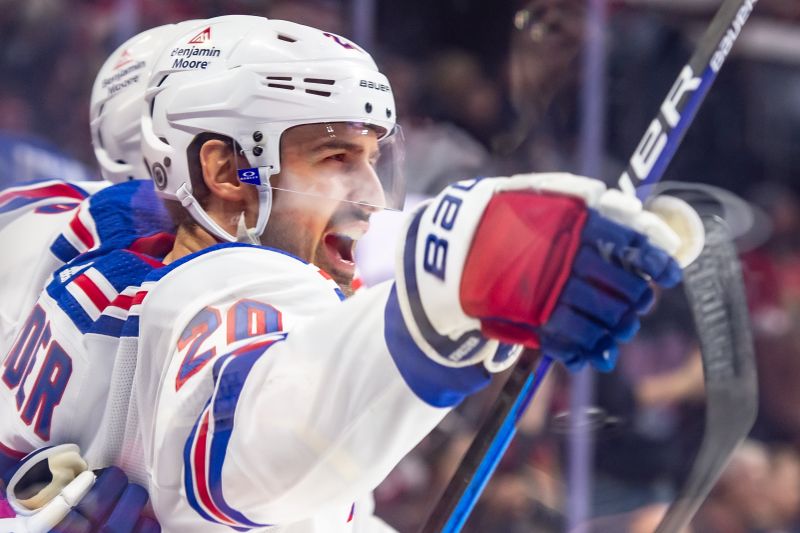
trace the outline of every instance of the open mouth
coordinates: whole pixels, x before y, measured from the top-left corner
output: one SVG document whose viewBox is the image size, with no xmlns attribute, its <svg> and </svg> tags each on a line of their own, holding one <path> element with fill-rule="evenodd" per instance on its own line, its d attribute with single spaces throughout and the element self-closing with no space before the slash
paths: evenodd
<svg viewBox="0 0 800 533">
<path fill-rule="evenodd" d="M 349 265 L 354 265 L 354 249 L 356 241 L 352 238 L 340 233 L 331 233 L 324 236 L 324 243 L 329 253 L 336 261 Z"/>
<path fill-rule="evenodd" d="M 369 228 L 369 223 L 365 220 L 358 219 L 354 220 L 352 218 L 347 220 L 341 220 L 331 226 L 328 232 L 323 235 L 322 242 L 325 258 L 319 261 L 326 263 L 317 265 L 325 270 L 340 282 L 340 280 L 350 282 L 355 274 L 356 267 L 355 262 L 355 248 L 357 243 Z"/>
</svg>

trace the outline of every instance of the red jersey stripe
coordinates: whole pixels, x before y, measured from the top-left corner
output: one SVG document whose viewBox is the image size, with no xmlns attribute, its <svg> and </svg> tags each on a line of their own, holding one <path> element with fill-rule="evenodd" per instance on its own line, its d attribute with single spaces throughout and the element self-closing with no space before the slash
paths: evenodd
<svg viewBox="0 0 800 533">
<path fill-rule="evenodd" d="M 79 219 L 80 209 L 72 219 L 69 225 L 70 227 L 81 242 L 90 250 L 94 245 L 94 239 L 91 233 Z"/>
<path fill-rule="evenodd" d="M 218 509 L 212 500 L 206 477 L 206 465 L 208 462 L 206 455 L 207 447 L 209 410 L 207 409 L 204 414 L 201 425 L 198 429 L 198 433 L 195 444 L 194 459 L 193 466 L 198 496 L 203 506 L 220 521 L 229 524 L 237 524 Z"/>
<path fill-rule="evenodd" d="M 27 454 L 23 452 L 18 451 L 7 446 L 0 442 L 0 452 L 9 457 L 17 459 L 23 459 Z"/>
<path fill-rule="evenodd" d="M 79 200 L 83 200 L 86 196 L 79 190 L 67 184 L 54 184 L 49 186 L 12 190 L 6 191 L 0 194 L 0 204 L 6 203 L 16 198 L 31 198 L 64 197 Z"/>
<path fill-rule="evenodd" d="M 92 280 L 84 273 L 74 279 L 74 283 L 83 290 L 83 291 L 97 308 L 100 312 L 109 305 L 110 301 L 108 298 Z"/>
</svg>

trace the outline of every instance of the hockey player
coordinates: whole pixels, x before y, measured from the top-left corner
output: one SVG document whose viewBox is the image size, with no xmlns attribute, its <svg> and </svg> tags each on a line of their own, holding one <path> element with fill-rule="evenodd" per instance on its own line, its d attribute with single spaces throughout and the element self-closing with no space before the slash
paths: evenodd
<svg viewBox="0 0 800 533">
<path fill-rule="evenodd" d="M 3 261 L 0 271 L 4 297 L 0 302 L 0 346 L 4 354 L 13 342 L 13 335 L 24 319 L 53 271 L 84 253 L 102 255 L 119 247 L 142 251 L 171 247 L 173 225 L 156 196 L 141 158 L 139 120 L 144 91 L 155 58 L 173 34 L 189 30 L 201 21 L 188 21 L 175 25 L 167 25 L 145 31 L 128 40 L 111 54 L 100 70 L 95 81 L 90 104 L 90 125 L 96 157 L 104 182 L 71 183 L 55 180 L 16 187 L 0 192 L 0 241 L 17 252 Z M 25 477 L 27 486 L 38 483 L 41 489 L 35 498 L 26 487 L 26 498 L 17 498 L 14 485 L 8 488 L 12 508 L 20 517 L 13 522 L 13 531 L 49 531 L 69 511 L 58 501 L 76 503 L 76 494 L 88 490 L 87 480 L 95 477 L 87 472 L 77 483 L 82 489 L 66 488 L 67 498 L 46 503 L 71 481 L 72 476 L 52 476 L 41 464 L 60 464 L 81 460 L 73 445 L 63 445 L 33 453 L 22 459 L 25 454 L 0 445 L 0 487 L 9 483 L 14 474 L 31 471 L 50 478 L 48 484 Z M 103 513 L 111 510 L 110 504 L 120 497 L 114 520 L 119 527 L 125 518 L 133 518 L 130 527 L 135 524 L 138 511 L 144 504 L 132 484 L 124 493 L 125 475 L 118 469 L 104 472 L 86 500 L 58 527 L 59 531 L 90 531 L 81 525 L 80 512 L 90 517 L 98 530 L 103 524 Z M 102 494 L 105 507 L 93 508 L 94 493 Z M 6 531 L 10 523 L 0 521 L 0 531 Z M 143 181 L 125 183 L 136 178 Z"/>
<path fill-rule="evenodd" d="M 90 105 L 90 128 L 96 157 L 103 181 L 74 183 L 52 180 L 13 187 L 0 192 L 0 246 L 16 251 L 0 264 L 0 284 L 3 288 L 3 297 L 0 301 L 0 353 L 6 353 L 16 332 L 52 273 L 82 253 L 126 247 L 170 246 L 166 233 L 175 228 L 157 200 L 140 152 L 140 107 L 153 62 L 171 35 L 188 30 L 202 22 L 196 20 L 149 29 L 128 40 L 110 55 L 99 71 L 94 83 Z M 105 189 L 111 184 L 121 184 L 134 179 L 147 180 Z"/>
<path fill-rule="evenodd" d="M 633 335 L 652 296 L 650 281 L 668 287 L 680 280 L 680 268 L 668 254 L 680 241 L 661 220 L 597 181 L 558 173 L 458 182 L 413 213 L 401 239 L 396 281 L 379 285 L 345 301 L 353 275 L 353 249 L 376 209 L 397 207 L 400 196 L 393 154 L 398 141 L 391 87 L 367 53 L 344 38 L 299 25 L 256 17 L 234 16 L 212 19 L 202 30 L 183 34 L 161 55 L 150 81 L 142 117 L 142 149 L 156 186 L 179 225 L 174 246 L 164 258 L 118 250 L 61 268 L 40 298 L 5 361 L 0 393 L 0 441 L 25 451 L 49 443 L 78 442 L 92 468 L 115 463 L 148 488 L 156 515 L 166 531 L 264 530 L 277 531 L 376 531 L 383 527 L 371 514 L 368 494 L 397 462 L 463 398 L 486 385 L 492 373 L 514 360 L 510 343 L 543 348 L 571 367 L 613 368 L 619 342 Z"/>
</svg>

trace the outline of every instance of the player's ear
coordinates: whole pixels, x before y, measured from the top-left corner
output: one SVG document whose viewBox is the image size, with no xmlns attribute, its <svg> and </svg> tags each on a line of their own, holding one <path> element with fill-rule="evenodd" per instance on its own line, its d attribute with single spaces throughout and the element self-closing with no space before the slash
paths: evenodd
<svg viewBox="0 0 800 533">
<path fill-rule="evenodd" d="M 202 170 L 203 179 L 211 194 L 221 199 L 229 201 L 240 201 L 245 199 L 245 193 L 243 185 L 238 179 L 233 149 L 229 143 L 219 139 L 211 139 L 202 144 L 199 153 L 199 157 Z"/>
</svg>

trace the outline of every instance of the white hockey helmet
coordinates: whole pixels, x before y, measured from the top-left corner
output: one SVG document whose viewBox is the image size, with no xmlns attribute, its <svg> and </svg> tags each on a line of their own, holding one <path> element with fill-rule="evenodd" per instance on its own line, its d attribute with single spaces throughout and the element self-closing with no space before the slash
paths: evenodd
<svg viewBox="0 0 800 533">
<path fill-rule="evenodd" d="M 159 57 L 148 85 L 142 117 L 142 152 L 160 195 L 167 199 L 179 201 L 199 224 L 221 240 L 237 240 L 208 216 L 193 194 L 187 150 L 198 134 L 209 132 L 230 138 L 241 156 L 239 180 L 257 187 L 260 199 L 257 224 L 247 232 L 252 242 L 264 232 L 271 208 L 272 190 L 269 177 L 281 171 L 280 144 L 282 134 L 294 126 L 323 123 L 333 136 L 337 127 L 352 125 L 377 132 L 380 151 L 379 163 L 387 170 L 376 169 L 382 190 L 381 208 L 401 208 L 404 195 L 403 183 L 399 175 L 399 136 L 395 122 L 395 106 L 389 82 L 378 70 L 370 55 L 342 37 L 295 23 L 252 16 L 232 15 L 208 19 L 203 27 L 183 34 Z"/>
<path fill-rule="evenodd" d="M 142 159 L 140 141 L 140 129 L 141 109 L 146 87 L 154 62 L 166 44 L 170 43 L 175 35 L 201 24 L 203 20 L 193 20 L 175 24 L 171 24 L 149 29 L 129 39 L 114 51 L 100 68 L 93 85 L 90 104 L 90 128 L 94 152 L 104 179 L 113 183 L 136 179 L 148 179 L 149 175 Z"/>
</svg>

